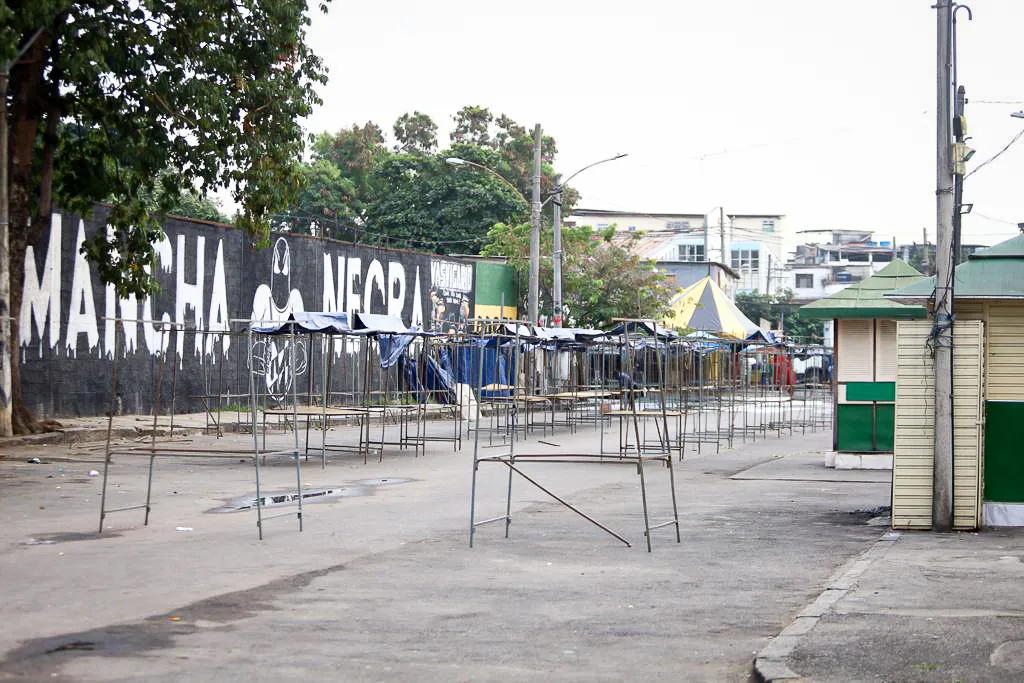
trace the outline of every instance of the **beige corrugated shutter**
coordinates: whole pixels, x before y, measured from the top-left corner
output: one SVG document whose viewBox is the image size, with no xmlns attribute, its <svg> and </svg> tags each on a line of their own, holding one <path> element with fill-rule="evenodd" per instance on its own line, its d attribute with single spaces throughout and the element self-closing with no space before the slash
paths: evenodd
<svg viewBox="0 0 1024 683">
<path fill-rule="evenodd" d="M 955 325 L 954 369 L 954 529 L 975 529 L 981 524 L 981 512 L 983 431 L 984 424 L 985 348 L 984 324 L 980 321 L 959 321 Z"/>
<path fill-rule="evenodd" d="M 988 309 L 988 361 L 989 369 L 986 400 L 995 401 L 1024 401 L 1024 363 L 1021 351 L 1024 347 L 1024 310 L 1020 304 L 1000 303 L 991 303 Z"/>
<path fill-rule="evenodd" d="M 872 320 L 840 319 L 838 327 L 839 347 L 838 374 L 837 378 L 838 382 L 874 382 L 874 336 L 872 330 Z"/>
<path fill-rule="evenodd" d="M 898 360 L 897 350 L 897 325 L 895 320 L 877 320 L 875 328 L 875 380 L 882 382 L 892 382 L 896 380 Z"/>
<path fill-rule="evenodd" d="M 894 528 L 931 528 L 932 483 L 934 444 L 934 367 L 927 341 L 932 321 L 901 321 L 898 325 L 897 345 L 899 358 L 897 371 L 892 516 Z M 954 428 L 955 432 L 954 481 L 954 527 L 960 529 L 976 529 L 980 520 L 981 456 L 983 433 L 982 388 L 984 384 L 984 324 L 979 321 L 957 322 L 954 333 Z"/>
</svg>

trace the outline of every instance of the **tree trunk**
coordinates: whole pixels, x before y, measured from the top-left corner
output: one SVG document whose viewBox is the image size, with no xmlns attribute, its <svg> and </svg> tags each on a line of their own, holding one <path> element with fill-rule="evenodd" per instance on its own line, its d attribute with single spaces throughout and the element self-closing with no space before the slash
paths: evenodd
<svg viewBox="0 0 1024 683">
<path fill-rule="evenodd" d="M 41 96 L 48 35 L 43 34 L 33 44 L 22 60 L 12 71 L 12 80 L 17 86 L 12 104 L 12 123 L 9 147 L 10 169 L 10 215 L 9 238 L 10 306 L 12 338 L 11 351 L 13 430 L 15 434 L 37 433 L 45 430 L 26 407 L 21 386 L 19 321 L 23 291 L 25 254 L 28 242 L 40 233 L 40 223 L 32 219 L 31 194 L 34 146 L 39 130 L 39 124 L 45 104 Z M 47 206 L 41 213 L 50 213 Z"/>
</svg>

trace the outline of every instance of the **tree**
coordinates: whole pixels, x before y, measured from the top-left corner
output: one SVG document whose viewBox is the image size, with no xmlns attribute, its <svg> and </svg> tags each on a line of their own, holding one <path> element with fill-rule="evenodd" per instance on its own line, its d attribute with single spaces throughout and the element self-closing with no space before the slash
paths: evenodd
<svg viewBox="0 0 1024 683">
<path fill-rule="evenodd" d="M 7 61 L 36 34 L 23 58 L 11 68 L 8 118 L 10 122 L 10 245 L 11 313 L 20 314 L 25 248 L 47 226 L 54 197 L 68 210 L 88 215 L 97 200 L 117 198 L 108 219 L 110 230 L 98 230 L 83 248 L 104 282 L 112 283 L 120 296 L 152 294 L 156 286 L 146 267 L 154 262 L 153 242 L 161 233 L 160 220 L 184 191 L 206 192 L 229 186 L 241 208 L 237 223 L 265 243 L 273 213 L 289 203 L 300 182 L 299 160 L 304 148 L 300 122 L 318 101 L 314 87 L 327 81 L 322 62 L 306 45 L 307 0 L 249 0 L 243 4 L 213 0 L 0 0 L 0 60 Z M 15 429 L 22 433 L 36 425 L 22 403 L 16 362 L 12 364 Z M 162 171 L 169 169 L 160 181 L 163 193 L 154 192 Z M 323 12 L 329 0 L 319 0 Z M 156 207 L 146 202 L 156 196 Z"/>
<path fill-rule="evenodd" d="M 614 318 L 629 317 L 661 320 L 668 312 L 672 291 L 666 275 L 655 270 L 653 263 L 642 260 L 633 252 L 633 241 L 621 247 L 612 243 L 613 227 L 598 232 L 587 226 L 562 228 L 563 267 L 563 296 L 566 320 L 571 325 L 585 327 L 601 327 L 610 324 Z M 525 223 L 513 225 L 497 224 L 489 233 L 489 243 L 481 252 L 485 255 L 506 257 L 523 282 L 528 277 L 530 224 Z M 540 263 L 540 294 L 542 311 L 550 308 L 553 277 L 551 259 L 542 257 Z M 551 254 L 551 232 L 542 231 L 541 255 Z"/>
<path fill-rule="evenodd" d="M 382 160 L 374 173 L 373 182 L 381 190 L 367 209 L 367 240 L 381 244 L 434 251 L 441 253 L 477 253 L 483 244 L 489 229 L 497 223 L 524 218 L 528 213 L 528 207 L 524 199 L 499 179 L 484 171 L 454 168 L 444 161 L 451 154 L 445 153 L 428 156 L 409 154 L 392 155 Z M 474 156 L 487 159 L 489 155 L 478 152 Z"/>
<path fill-rule="evenodd" d="M 778 290 L 773 294 L 750 292 L 739 293 L 736 297 L 736 306 L 756 325 L 762 318 L 769 321 L 774 329 L 782 325 L 784 332 L 788 338 L 793 338 L 812 343 L 820 342 L 822 338 L 822 327 L 820 321 L 805 320 L 799 317 L 798 311 L 800 304 L 793 302 L 794 294 L 791 290 L 783 288 Z"/>
<path fill-rule="evenodd" d="M 437 126 L 429 116 L 415 110 L 412 114 L 406 113 L 399 117 L 394 124 L 394 134 L 397 144 L 394 151 L 410 153 L 428 154 L 434 152 L 437 146 Z"/>
<path fill-rule="evenodd" d="M 450 139 L 453 144 L 468 144 L 482 147 L 491 145 L 490 126 L 493 120 L 493 116 L 487 107 L 471 106 L 462 107 L 452 118 L 455 123 L 455 127 L 450 134 Z"/>
<path fill-rule="evenodd" d="M 362 203 L 358 198 L 355 183 L 349 178 L 344 177 L 338 167 L 325 159 L 316 159 L 311 163 L 302 165 L 301 170 L 302 181 L 296 199 L 286 211 L 275 216 L 275 229 L 280 231 L 307 232 L 317 235 L 356 241 Z"/>
<path fill-rule="evenodd" d="M 199 220 L 227 223 L 230 219 L 223 214 L 219 202 L 215 199 L 190 188 L 175 186 L 180 182 L 181 174 L 165 170 L 160 172 L 155 188 L 144 195 L 144 202 L 152 215 L 171 214 Z M 118 203 L 118 197 L 112 197 L 107 200 L 112 203 Z"/>
<path fill-rule="evenodd" d="M 477 253 L 492 225 L 525 219 L 532 187 L 533 137 L 526 129 L 504 114 L 495 119 L 485 107 L 463 107 L 455 117 L 457 125 L 450 148 L 436 153 L 436 126 L 428 116 L 418 111 L 402 115 L 395 123 L 396 151 L 389 151 L 380 127 L 372 122 L 316 136 L 312 146 L 312 161 L 302 167 L 303 186 L 292 205 L 274 222 L 279 229 L 320 234 L 372 243 L 445 252 Z M 542 193 L 547 194 L 555 184 L 551 166 L 556 150 L 554 138 L 543 138 Z M 445 163 L 448 157 L 458 157 L 490 169 L 494 174 L 479 168 L 455 168 Z M 562 193 L 563 213 L 568 213 L 579 197 L 575 190 L 568 188 Z M 545 212 L 550 218 L 550 201 Z"/>
</svg>

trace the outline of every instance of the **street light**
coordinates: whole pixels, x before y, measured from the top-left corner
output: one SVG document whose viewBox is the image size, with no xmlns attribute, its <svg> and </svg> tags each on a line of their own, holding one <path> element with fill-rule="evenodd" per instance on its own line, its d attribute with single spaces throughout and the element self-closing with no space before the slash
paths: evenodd
<svg viewBox="0 0 1024 683">
<path fill-rule="evenodd" d="M 537 209 L 553 199 L 553 326 L 562 327 L 562 284 L 561 269 L 562 261 L 561 238 L 561 195 L 570 180 L 592 167 L 626 157 L 627 153 L 621 153 L 614 156 L 591 163 L 571 174 L 564 182 L 556 174 L 554 185 L 550 194 Z M 457 157 L 446 157 L 445 162 L 452 166 L 470 166 L 487 172 L 495 176 L 513 190 L 528 203 L 530 203 L 518 188 L 496 171 L 482 164 Z M 539 262 L 539 256 L 531 241 L 531 269 Z M 535 297 L 531 297 L 531 322 L 536 322 L 535 307 Z"/>
<path fill-rule="evenodd" d="M 585 166 L 569 176 L 563 183 L 556 174 L 554 187 L 550 198 L 554 198 L 553 209 L 553 327 L 562 327 L 562 306 L 563 302 L 562 289 L 562 276 L 561 272 L 562 260 L 561 237 L 561 195 L 568 182 L 584 171 L 598 165 L 626 157 L 627 153 L 621 153 L 612 157 L 595 162 Z"/>
<path fill-rule="evenodd" d="M 484 165 L 457 157 L 446 157 L 446 163 L 456 166 L 462 166 L 467 165 L 487 172 L 495 176 L 531 206 L 531 222 L 528 305 L 528 319 L 535 323 L 537 316 L 537 303 L 539 296 L 539 258 L 540 214 L 541 209 L 540 198 L 540 143 L 541 139 L 540 126 L 538 125 L 535 132 L 536 142 L 534 153 L 533 202 L 528 201 L 519 189 L 495 170 Z"/>
<path fill-rule="evenodd" d="M 1020 111 L 1011 113 L 1011 117 L 1024 119 L 1024 110 Z"/>
<path fill-rule="evenodd" d="M 455 166 L 470 166 L 487 172 L 495 176 L 511 189 L 529 205 L 529 202 L 519 189 L 502 175 L 493 169 L 482 164 L 468 160 L 456 157 L 448 157 L 444 160 L 450 165 Z"/>
</svg>

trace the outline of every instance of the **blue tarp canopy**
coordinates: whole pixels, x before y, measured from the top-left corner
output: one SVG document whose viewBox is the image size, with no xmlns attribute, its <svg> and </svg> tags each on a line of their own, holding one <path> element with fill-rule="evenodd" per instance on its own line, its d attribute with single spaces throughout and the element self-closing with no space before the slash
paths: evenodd
<svg viewBox="0 0 1024 683">
<path fill-rule="evenodd" d="M 779 341 L 771 331 L 766 331 L 758 329 L 747 337 L 747 341 L 758 342 L 774 345 L 780 344 Z"/>
<path fill-rule="evenodd" d="M 424 335 L 415 327 L 406 327 L 400 318 L 388 315 L 354 312 L 351 316 L 345 312 L 299 312 L 290 313 L 286 321 L 252 321 L 249 326 L 253 332 L 260 334 L 296 334 L 319 333 L 344 335 Z"/>
<path fill-rule="evenodd" d="M 673 331 L 652 321 L 629 321 L 620 323 L 610 330 L 603 332 L 596 330 L 597 334 L 591 335 L 584 333 L 579 336 L 592 338 L 611 337 L 621 336 L 627 333 L 632 334 L 644 334 L 655 337 L 660 340 L 670 340 L 677 339 L 679 335 Z"/>
<path fill-rule="evenodd" d="M 281 321 L 250 321 L 250 328 L 254 333 L 263 334 L 302 334 L 307 333 L 352 334 L 354 330 L 350 327 L 348 314 L 343 312 L 299 312 L 289 314 L 288 319 Z"/>
</svg>

